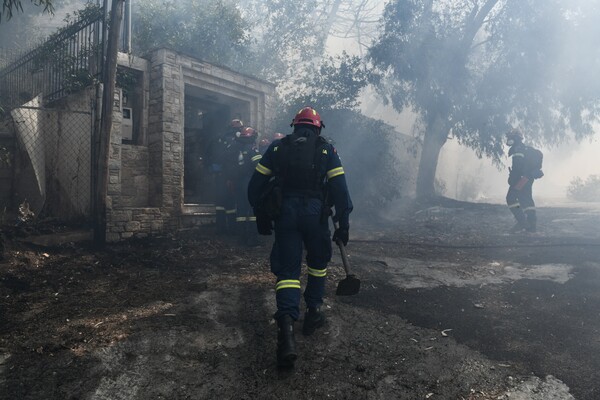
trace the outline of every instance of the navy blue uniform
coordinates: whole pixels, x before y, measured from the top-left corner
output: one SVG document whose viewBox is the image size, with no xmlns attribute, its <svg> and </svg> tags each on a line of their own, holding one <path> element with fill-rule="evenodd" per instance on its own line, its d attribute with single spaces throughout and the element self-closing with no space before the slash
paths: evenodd
<svg viewBox="0 0 600 400">
<path fill-rule="evenodd" d="M 329 206 L 325 204 L 324 192 L 320 195 L 289 189 L 284 184 L 282 205 L 280 215 L 274 222 L 275 240 L 270 256 L 271 270 L 277 277 L 276 288 L 277 311 L 274 316 L 275 320 L 288 314 L 294 321 L 300 317 L 299 305 L 301 293 L 300 279 L 303 249 L 306 248 L 306 261 L 308 268 L 308 277 L 304 297 L 308 307 L 317 308 L 322 304 L 328 263 L 331 259 L 332 249 L 327 210 Z M 321 140 L 317 150 L 320 159 L 318 176 L 322 183 L 322 188 L 326 189 L 328 202 L 335 207 L 335 217 L 341 227 L 349 227 L 349 215 L 353 207 L 349 194 L 342 164 L 334 146 Z M 281 149 L 282 144 L 281 140 L 276 140 L 269 147 L 256 167 L 248 188 L 248 195 L 251 205 L 255 206 L 266 183 L 281 167 L 276 165 L 278 158 L 276 153 Z"/>
<path fill-rule="evenodd" d="M 234 189 L 233 184 L 233 176 L 236 166 L 236 156 L 234 149 L 236 133 L 237 129 L 230 129 L 219 137 L 212 146 L 211 151 L 211 167 L 214 174 L 215 184 L 215 202 L 216 224 L 217 230 L 222 233 L 227 232 L 231 233 L 234 228 L 236 210 Z"/>
<path fill-rule="evenodd" d="M 258 241 L 258 233 L 255 226 L 256 220 L 251 206 L 248 200 L 246 188 L 248 187 L 251 176 L 262 156 L 252 143 L 244 144 L 239 143 L 237 149 L 238 153 L 237 160 L 237 169 L 235 182 L 236 190 L 236 229 L 242 241 L 246 244 L 256 244 Z"/>
<path fill-rule="evenodd" d="M 533 171 L 528 171 L 526 160 L 527 146 L 519 141 L 510 147 L 508 155 L 512 160 L 508 181 L 509 187 L 506 197 L 506 201 L 509 208 L 516 220 L 521 226 L 526 227 L 531 230 L 535 230 L 536 226 L 536 213 L 535 204 L 532 195 L 532 187 L 534 180 Z"/>
</svg>

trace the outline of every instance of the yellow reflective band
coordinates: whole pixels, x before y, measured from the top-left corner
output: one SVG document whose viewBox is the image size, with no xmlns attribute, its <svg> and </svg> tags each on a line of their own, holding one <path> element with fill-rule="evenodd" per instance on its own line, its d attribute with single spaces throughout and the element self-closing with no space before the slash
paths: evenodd
<svg viewBox="0 0 600 400">
<path fill-rule="evenodd" d="M 524 157 L 524 154 L 522 153 L 516 153 L 511 156 L 513 157 Z"/>
<path fill-rule="evenodd" d="M 278 150 L 278 146 L 275 146 L 273 149 L 274 153 L 275 152 Z"/>
<path fill-rule="evenodd" d="M 219 206 L 217 206 L 215 207 L 216 211 L 225 211 L 225 207 Z"/>
<path fill-rule="evenodd" d="M 535 211 L 536 209 L 536 207 L 527 207 L 522 210 L 524 211 Z"/>
<path fill-rule="evenodd" d="M 332 179 L 334 177 L 344 174 L 344 172 L 343 167 L 339 167 L 328 171 L 327 173 L 327 177 L 328 179 Z"/>
<path fill-rule="evenodd" d="M 256 217 L 249 217 L 248 216 L 247 221 L 254 221 L 254 222 L 256 221 Z"/>
<path fill-rule="evenodd" d="M 258 163 L 255 169 L 260 173 L 266 176 L 270 176 L 272 173 L 272 171 L 268 168 L 259 163 Z"/>
<path fill-rule="evenodd" d="M 322 152 L 322 154 L 328 154 L 327 150 L 325 149 L 323 149 Z"/>
<path fill-rule="evenodd" d="M 520 206 L 520 203 L 515 203 L 513 204 L 509 204 L 508 207 L 511 208 L 515 208 Z"/>
<path fill-rule="evenodd" d="M 237 211 L 237 209 L 233 209 L 229 210 L 226 210 L 226 214 L 235 214 Z"/>
<path fill-rule="evenodd" d="M 298 280 L 282 280 L 277 282 L 276 287 L 276 291 L 283 289 L 293 288 L 294 289 L 301 289 L 300 281 Z"/>
<path fill-rule="evenodd" d="M 251 160 L 252 161 L 256 161 L 262 159 L 262 155 L 256 155 L 252 157 Z"/>
<path fill-rule="evenodd" d="M 325 277 L 326 275 L 327 269 L 325 269 L 319 270 L 308 267 L 308 274 L 313 276 L 316 277 Z"/>
<path fill-rule="evenodd" d="M 246 221 L 246 217 L 236 217 L 236 222 L 244 222 Z"/>
</svg>

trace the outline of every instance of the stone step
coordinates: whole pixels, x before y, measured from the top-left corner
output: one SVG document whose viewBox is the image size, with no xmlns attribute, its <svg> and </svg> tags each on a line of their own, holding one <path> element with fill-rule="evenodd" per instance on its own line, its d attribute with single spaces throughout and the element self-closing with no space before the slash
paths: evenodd
<svg viewBox="0 0 600 400">
<path fill-rule="evenodd" d="M 214 205 L 212 204 L 196 204 L 192 203 L 190 204 L 184 204 L 182 210 L 182 214 L 185 215 L 210 216 L 214 216 L 215 212 Z"/>
</svg>

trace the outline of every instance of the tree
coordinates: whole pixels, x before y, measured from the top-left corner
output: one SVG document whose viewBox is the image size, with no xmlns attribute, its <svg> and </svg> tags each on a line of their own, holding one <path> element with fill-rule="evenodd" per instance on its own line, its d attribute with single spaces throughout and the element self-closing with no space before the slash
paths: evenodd
<svg viewBox="0 0 600 400">
<path fill-rule="evenodd" d="M 417 114 L 423 143 L 417 181 L 417 196 L 425 199 L 434 195 L 434 183 L 439 153 L 449 136 L 474 149 L 480 157 L 486 155 L 498 163 L 503 152 L 502 136 L 510 127 L 521 126 L 530 142 L 557 144 L 571 131 L 578 138 L 592 134 L 592 124 L 597 121 L 600 111 L 598 97 L 599 82 L 594 73 L 600 65 L 594 40 L 598 33 L 593 21 L 600 16 L 599 6 L 582 0 L 567 3 L 556 0 L 540 2 L 532 0 L 394 0 L 386 6 L 383 18 L 383 32 L 369 51 L 369 58 L 377 72 L 374 82 L 383 96 L 398 112 L 411 111 Z"/>
<path fill-rule="evenodd" d="M 11 19 L 14 12 L 23 12 L 23 6 L 21 0 L 3 0 L 2 10 L 0 13 L 0 22 L 2 22 L 3 15 L 6 19 Z M 53 0 L 31 0 L 31 2 L 37 6 L 43 6 L 43 12 L 51 13 L 54 11 L 53 4 Z"/>
<path fill-rule="evenodd" d="M 133 47 L 135 51 L 143 54 L 158 47 L 165 47 L 188 54 L 206 61 L 231 67 L 240 70 L 246 61 L 248 44 L 247 27 L 236 6 L 231 1 L 217 0 L 183 0 L 173 1 L 149 0 L 134 3 L 133 18 Z"/>
</svg>

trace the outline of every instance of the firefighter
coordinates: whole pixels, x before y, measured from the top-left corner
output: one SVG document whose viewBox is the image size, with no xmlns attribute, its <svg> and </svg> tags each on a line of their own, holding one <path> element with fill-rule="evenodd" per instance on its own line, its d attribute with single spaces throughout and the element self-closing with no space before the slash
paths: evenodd
<svg viewBox="0 0 600 400">
<path fill-rule="evenodd" d="M 272 141 L 279 140 L 283 139 L 285 136 L 285 135 L 279 132 L 277 132 L 273 134 L 273 136 Z"/>
<path fill-rule="evenodd" d="M 277 311 L 274 316 L 278 326 L 277 351 L 277 362 L 279 367 L 292 367 L 297 357 L 294 334 L 294 323 L 300 316 L 301 285 L 300 280 L 303 251 L 305 247 L 308 278 L 303 297 L 306 304 L 302 333 L 307 336 L 325 324 L 325 316 L 321 309 L 324 294 L 327 266 L 332 254 L 331 236 L 328 219 L 331 205 L 336 206 L 334 219 L 340 226 L 334 231 L 333 242 L 339 239 L 346 245 L 349 238 L 349 215 L 353 208 L 340 159 L 334 147 L 319 135 L 324 125 L 319 114 L 312 107 L 305 107 L 296 114 L 292 122 L 293 133 L 273 142 L 269 147 L 258 164 L 248 187 L 248 197 L 253 207 L 257 207 L 264 190 L 276 179 L 281 184 L 281 202 L 278 215 L 274 221 L 275 238 L 270 257 L 271 270 L 277 278 L 275 283 Z"/>
<path fill-rule="evenodd" d="M 271 142 L 272 141 L 265 137 L 261 138 L 258 144 L 257 149 L 260 154 L 264 154 L 264 153 L 267 149 L 271 143 Z"/>
<path fill-rule="evenodd" d="M 514 129 L 506 134 L 506 144 L 510 147 L 508 155 L 512 160 L 512 165 L 509 169 L 509 177 L 508 179 L 509 189 L 506 196 L 506 201 L 509 208 L 516 220 L 516 224 L 511 228 L 510 232 L 515 233 L 524 231 L 535 232 L 537 223 L 535 204 L 532 195 L 532 187 L 534 180 L 538 177 L 541 170 L 532 171 L 529 165 L 529 161 L 530 148 L 523 143 L 523 133 L 518 129 Z"/>
<path fill-rule="evenodd" d="M 233 119 L 224 133 L 217 138 L 211 147 L 212 162 L 211 167 L 215 181 L 215 203 L 216 227 L 218 233 L 233 233 L 235 222 L 235 216 L 236 212 L 233 188 L 233 175 L 236 169 L 236 165 L 237 161 L 235 151 L 235 138 L 240 135 L 244 124 L 240 119 Z"/>
<path fill-rule="evenodd" d="M 251 127 L 245 127 L 235 139 L 236 143 L 237 163 L 234 184 L 236 188 L 236 231 L 239 236 L 242 243 L 249 246 L 255 246 L 259 244 L 258 237 L 258 233 L 256 229 L 256 218 L 248 201 L 246 189 L 255 168 L 262 157 L 256 147 L 257 131 Z"/>
</svg>

